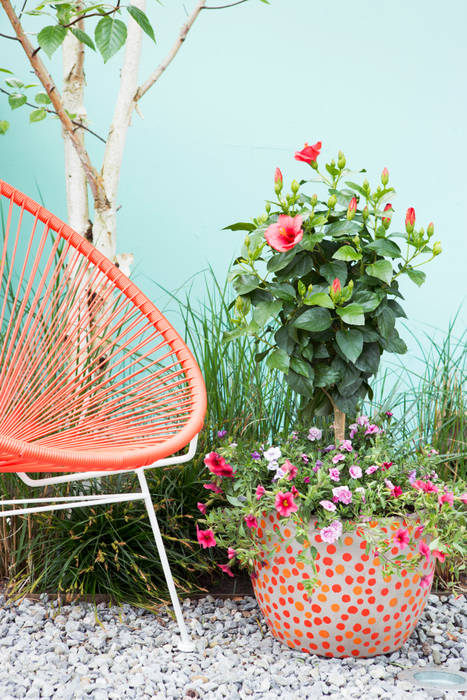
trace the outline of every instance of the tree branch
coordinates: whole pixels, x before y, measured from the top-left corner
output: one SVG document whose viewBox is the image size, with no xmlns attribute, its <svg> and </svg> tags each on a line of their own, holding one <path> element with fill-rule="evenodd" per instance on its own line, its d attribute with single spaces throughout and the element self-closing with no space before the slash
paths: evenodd
<svg viewBox="0 0 467 700">
<path fill-rule="evenodd" d="M 165 58 L 142 85 L 137 89 L 133 99 L 135 103 L 139 101 L 150 88 L 154 85 L 175 57 L 185 40 L 190 29 L 201 11 L 205 6 L 206 0 L 199 0 L 199 1 L 192 13 L 188 18 L 187 22 L 182 27 L 178 37 L 169 52 Z"/>
<path fill-rule="evenodd" d="M 72 119 L 72 124 L 76 126 L 77 128 L 81 128 L 85 130 L 105 144 L 106 140 L 98 134 L 82 123 Z M 48 113 L 57 116 L 57 112 L 42 105 L 37 105 L 26 101 L 25 105 L 34 109 L 44 109 Z M 0 87 L 0 92 L 1 92 L 9 96 L 12 94 L 3 88 Z"/>
<path fill-rule="evenodd" d="M 223 9 L 236 6 L 237 5 L 241 4 L 248 1 L 249 0 L 236 0 L 238 1 L 234 2 L 224 5 L 218 6 L 206 6 L 201 9 L 208 10 L 216 10 Z"/>
<path fill-rule="evenodd" d="M 108 16 L 116 12 L 120 9 L 120 0 L 118 0 L 117 5 L 107 12 L 100 13 L 98 12 L 86 14 L 83 14 L 73 20 L 67 24 L 61 25 L 68 28 L 77 23 L 87 18 L 96 16 L 103 17 Z"/>
<path fill-rule="evenodd" d="M 10 0 L 0 0 L 3 7 L 18 39 L 19 40 L 34 71 L 47 93 L 64 129 L 69 135 L 72 142 L 78 154 L 86 174 L 87 179 L 95 201 L 100 202 L 103 197 L 102 188 L 99 184 L 99 177 L 97 172 L 91 162 L 88 153 L 75 134 L 75 129 L 73 123 L 64 108 L 61 96 L 53 80 L 42 61 L 33 48 L 11 4 Z"/>
<path fill-rule="evenodd" d="M 1 33 L 0 32 L 0 37 L 12 40 L 19 41 L 19 39 L 17 37 L 11 36 Z"/>
</svg>

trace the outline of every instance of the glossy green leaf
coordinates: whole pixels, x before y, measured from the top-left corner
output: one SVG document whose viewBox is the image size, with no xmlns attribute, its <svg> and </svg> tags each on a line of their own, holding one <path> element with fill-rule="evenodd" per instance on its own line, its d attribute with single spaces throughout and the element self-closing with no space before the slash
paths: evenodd
<svg viewBox="0 0 467 700">
<path fill-rule="evenodd" d="M 354 363 L 362 352 L 363 346 L 363 335 L 356 329 L 344 329 L 342 330 L 338 330 L 336 334 L 336 342 L 340 349 L 347 359 Z"/>
<path fill-rule="evenodd" d="M 257 288 L 259 284 L 259 280 L 255 275 L 245 274 L 241 274 L 236 277 L 233 281 L 233 286 L 238 295 L 246 294 Z"/>
<path fill-rule="evenodd" d="M 105 64 L 125 43 L 127 36 L 127 29 L 125 23 L 110 16 L 104 16 L 97 24 L 95 30 L 95 43 L 104 60 Z"/>
<path fill-rule="evenodd" d="M 283 300 L 287 301 L 291 301 L 295 300 L 296 296 L 295 290 L 293 286 L 287 283 L 270 283 L 268 286 L 269 291 L 275 296 Z"/>
<path fill-rule="evenodd" d="M 279 301 L 274 301 L 270 302 L 260 302 L 255 308 L 253 312 L 253 318 L 256 323 L 262 328 L 266 322 L 271 316 L 275 316 L 282 308 L 282 303 Z"/>
<path fill-rule="evenodd" d="M 151 24 L 147 16 L 144 11 L 133 5 L 129 5 L 127 8 L 128 12 L 136 23 L 140 26 L 143 31 L 156 43 L 154 32 Z"/>
<path fill-rule="evenodd" d="M 332 318 L 328 310 L 324 308 L 317 307 L 315 308 L 308 309 L 297 318 L 292 324 L 296 327 L 305 330 L 315 332 L 323 331 L 330 327 L 332 322 Z"/>
<path fill-rule="evenodd" d="M 312 367 L 306 362 L 298 358 L 292 357 L 290 360 L 290 368 L 297 373 L 308 378 L 312 378 L 313 374 Z"/>
<path fill-rule="evenodd" d="M 386 305 L 381 308 L 381 312 L 377 315 L 377 322 L 378 330 L 382 337 L 386 339 L 391 335 L 394 329 L 395 325 L 395 316 L 391 309 Z"/>
<path fill-rule="evenodd" d="M 376 374 L 379 366 L 381 352 L 378 343 L 365 343 L 362 351 L 355 364 L 358 369 L 369 374 Z"/>
<path fill-rule="evenodd" d="M 338 278 L 340 282 L 342 287 L 346 285 L 347 279 L 347 266 L 345 262 L 341 261 L 333 261 L 335 262 L 324 263 L 319 269 L 320 274 L 325 278 L 329 285 L 331 285 L 335 278 Z"/>
<path fill-rule="evenodd" d="M 305 305 L 312 306 L 314 305 L 326 308 L 333 309 L 334 305 L 328 293 L 321 292 L 317 292 L 319 293 L 312 294 L 304 299 L 303 302 Z"/>
<path fill-rule="evenodd" d="M 41 108 L 36 110 L 31 111 L 30 115 L 29 116 L 29 121 L 32 123 L 41 121 L 46 118 L 47 114 L 45 108 Z"/>
<path fill-rule="evenodd" d="M 316 365 L 315 368 L 315 377 L 314 382 L 315 386 L 320 387 L 324 387 L 332 385 L 338 382 L 342 377 L 342 372 L 328 365 Z"/>
<path fill-rule="evenodd" d="M 43 28 L 37 35 L 37 40 L 40 46 L 50 58 L 63 42 L 65 38 L 67 31 L 64 26 L 58 25 L 50 25 Z"/>
<path fill-rule="evenodd" d="M 286 267 L 294 258 L 298 250 L 296 246 L 292 250 L 285 253 L 278 253 L 272 256 L 269 260 L 267 264 L 267 268 L 269 272 L 275 272 L 280 270 Z"/>
<path fill-rule="evenodd" d="M 401 256 L 401 251 L 399 247 L 396 243 L 392 241 L 387 238 L 378 238 L 365 246 L 365 251 L 367 250 L 376 252 L 379 255 L 385 257 L 397 258 Z"/>
<path fill-rule="evenodd" d="M 324 234 L 320 233 L 308 234 L 305 233 L 300 244 L 301 248 L 311 252 L 315 249 L 317 243 L 320 243 L 324 238 Z"/>
<path fill-rule="evenodd" d="M 351 246 L 349 245 L 344 245 L 336 251 L 333 255 L 333 259 L 340 260 L 348 262 L 349 261 L 357 261 L 361 259 L 362 255 Z"/>
<path fill-rule="evenodd" d="M 267 356 L 266 362 L 267 366 L 271 369 L 277 369 L 285 373 L 289 371 L 290 359 L 289 354 L 280 348 L 276 348 Z"/>
<path fill-rule="evenodd" d="M 364 312 L 370 312 L 375 310 L 379 306 L 381 302 L 384 298 L 384 292 L 377 290 L 373 292 L 363 289 L 361 289 L 354 292 L 353 297 L 353 301 L 358 304 L 362 306 Z"/>
<path fill-rule="evenodd" d="M 27 96 L 19 93 L 13 93 L 8 96 L 8 102 L 11 108 L 12 109 L 16 109 L 27 103 Z"/>
<path fill-rule="evenodd" d="M 96 50 L 94 43 L 91 38 L 87 33 L 82 30 L 78 28 L 72 28 L 71 31 L 74 36 L 82 43 L 86 45 L 94 51 Z"/>
<path fill-rule="evenodd" d="M 337 313 L 345 323 L 352 325 L 364 325 L 365 321 L 364 313 L 363 308 L 360 304 L 353 303 L 343 307 L 335 309 Z"/>
<path fill-rule="evenodd" d="M 387 284 L 390 285 L 392 280 L 393 274 L 392 264 L 386 260 L 379 260 L 374 263 L 366 266 L 365 270 L 368 275 L 375 277 L 382 280 Z"/>
<path fill-rule="evenodd" d="M 325 227 L 325 232 L 326 236 L 331 236 L 336 237 L 345 236 L 352 237 L 359 233 L 362 227 L 361 224 L 356 221 L 349 221 L 345 219 L 331 224 Z"/>
<path fill-rule="evenodd" d="M 46 105 L 51 104 L 51 100 L 46 92 L 40 92 L 35 95 L 34 101 L 35 99 L 36 104 L 41 105 Z"/>
<path fill-rule="evenodd" d="M 298 374 L 292 370 L 290 370 L 286 376 L 287 383 L 292 389 L 294 391 L 301 395 L 311 398 L 313 395 L 313 378 L 307 378 L 302 375 Z"/>
<path fill-rule="evenodd" d="M 419 286 L 420 286 L 425 282 L 426 276 L 426 275 L 423 271 L 414 269 L 410 268 L 406 271 L 410 279 L 414 282 Z"/>
<path fill-rule="evenodd" d="M 256 228 L 255 224 L 254 224 L 250 222 L 238 222 L 231 225 L 225 227 L 221 230 L 230 230 L 235 231 L 242 230 L 251 232 L 255 230 Z"/>
</svg>

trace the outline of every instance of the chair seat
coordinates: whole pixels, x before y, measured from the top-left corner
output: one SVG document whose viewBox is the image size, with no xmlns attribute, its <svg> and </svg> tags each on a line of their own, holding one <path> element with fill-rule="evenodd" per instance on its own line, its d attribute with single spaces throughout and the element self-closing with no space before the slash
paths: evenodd
<svg viewBox="0 0 467 700">
<path fill-rule="evenodd" d="M 76 232 L 40 205 L 0 180 L 0 200 L 5 223 L 0 268 L 2 295 L 0 314 L 0 472 L 81 471 L 126 469 L 149 465 L 182 449 L 201 430 L 206 408 L 206 394 L 202 375 L 191 353 L 177 332 L 148 298 L 116 267 Z"/>
</svg>

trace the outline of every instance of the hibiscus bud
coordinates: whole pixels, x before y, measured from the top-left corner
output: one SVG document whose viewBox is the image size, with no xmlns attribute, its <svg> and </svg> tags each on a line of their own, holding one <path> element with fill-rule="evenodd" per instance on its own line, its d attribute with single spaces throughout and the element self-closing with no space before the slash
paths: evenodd
<svg viewBox="0 0 467 700">
<path fill-rule="evenodd" d="M 311 206 L 314 207 L 315 207 L 318 201 L 318 196 L 315 194 L 313 194 L 311 198 Z"/>
<path fill-rule="evenodd" d="M 349 221 L 353 219 L 355 215 L 357 208 L 357 201 L 355 195 L 350 201 L 349 203 L 346 217 Z"/>
<path fill-rule="evenodd" d="M 414 229 L 415 219 L 415 212 L 414 208 L 408 208 L 406 213 L 405 222 L 406 229 L 407 233 L 412 233 Z"/>
<path fill-rule="evenodd" d="M 291 184 L 291 189 L 294 194 L 296 194 L 298 191 L 300 186 L 298 182 L 295 180 L 293 180 Z"/>
<path fill-rule="evenodd" d="M 362 185 L 363 190 L 368 194 L 370 193 L 370 185 L 367 179 L 365 178 Z"/>
<path fill-rule="evenodd" d="M 434 233 L 434 226 L 433 222 L 430 222 L 427 228 L 427 233 L 428 237 L 432 237 L 432 236 Z"/>
<path fill-rule="evenodd" d="M 341 284 L 339 278 L 335 278 L 331 286 L 332 291 L 334 295 L 337 295 L 341 290 Z"/>
<path fill-rule="evenodd" d="M 342 151 L 339 151 L 338 154 L 338 162 L 337 160 L 338 168 L 341 170 L 345 167 L 346 163 L 346 159 Z"/>
<path fill-rule="evenodd" d="M 270 203 L 266 203 L 265 206 L 266 213 L 269 215 L 271 209 L 271 205 Z"/>
<path fill-rule="evenodd" d="M 244 296 L 238 296 L 235 302 L 235 310 L 240 317 L 243 317 L 247 315 L 251 307 L 251 302 L 249 298 Z"/>
<path fill-rule="evenodd" d="M 250 239 L 248 235 L 246 235 L 244 240 L 244 244 L 247 249 L 249 249 L 250 245 Z"/>
<path fill-rule="evenodd" d="M 386 186 L 388 182 L 389 178 L 389 173 L 387 168 L 385 167 L 382 172 L 381 177 L 381 181 L 384 186 Z"/>
<path fill-rule="evenodd" d="M 331 195 L 328 200 L 328 205 L 329 209 L 333 209 L 335 206 L 337 202 L 337 198 L 335 195 Z"/>
<path fill-rule="evenodd" d="M 362 216 L 364 221 L 365 221 L 368 219 L 369 215 L 369 211 L 368 206 L 365 206 L 362 212 Z"/>
<path fill-rule="evenodd" d="M 391 217 L 382 217 L 382 224 L 386 230 L 387 229 L 388 229 L 391 222 Z M 392 210 L 392 205 L 389 203 L 387 203 L 384 208 L 384 212 Z"/>
<path fill-rule="evenodd" d="M 281 172 L 279 168 L 276 168 L 274 178 L 274 189 L 277 195 L 281 192 L 283 185 L 283 177 Z"/>
<path fill-rule="evenodd" d="M 442 251 L 442 247 L 440 241 L 436 241 L 433 245 L 433 255 L 435 256 L 439 255 Z"/>
</svg>

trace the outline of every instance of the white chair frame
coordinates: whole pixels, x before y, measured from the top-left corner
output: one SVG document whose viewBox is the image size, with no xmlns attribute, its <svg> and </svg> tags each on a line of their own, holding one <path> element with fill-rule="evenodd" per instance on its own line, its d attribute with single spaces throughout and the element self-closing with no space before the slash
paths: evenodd
<svg viewBox="0 0 467 700">
<path fill-rule="evenodd" d="M 127 470 L 83 472 L 54 477 L 31 479 L 26 472 L 16 472 L 17 476 L 28 486 L 37 487 L 87 480 L 125 473 L 135 472 L 142 490 L 134 493 L 104 494 L 62 497 L 54 497 L 8 500 L 0 500 L 0 517 L 74 508 L 108 504 L 128 501 L 143 500 L 145 504 L 167 584 L 173 608 L 180 632 L 180 637 L 177 642 L 179 649 L 184 652 L 194 651 L 194 644 L 187 630 L 166 553 L 147 482 L 144 469 L 154 468 L 183 463 L 192 459 L 196 451 L 198 435 L 190 441 L 186 454 L 166 458 L 158 461 L 151 465 Z M 4 506 L 24 505 L 25 504 L 38 504 L 31 507 L 26 507 L 8 510 L 3 510 Z"/>
</svg>

